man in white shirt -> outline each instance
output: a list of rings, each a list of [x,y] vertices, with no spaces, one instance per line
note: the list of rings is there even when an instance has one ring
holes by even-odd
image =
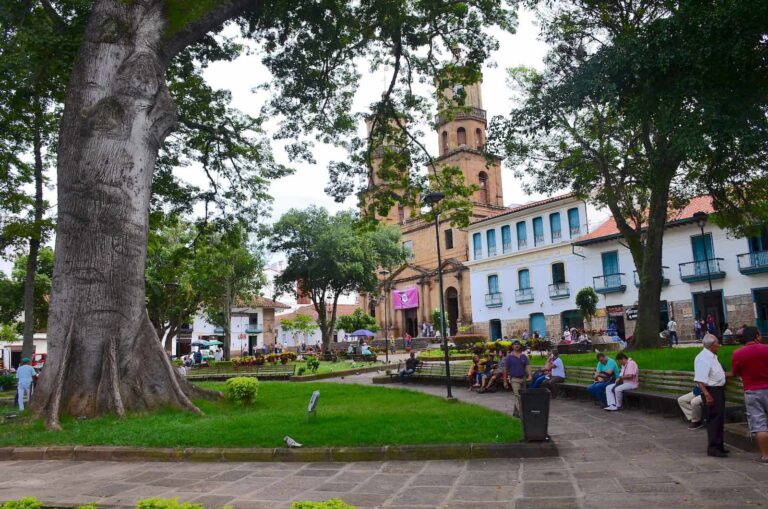
[[[708,447],[707,455],[717,457],[726,457],[729,451],[724,446],[725,389],[726,375],[717,357],[717,353],[720,347],[718,339],[713,334],[706,334],[702,341],[703,349],[696,357],[694,363],[695,373],[694,380],[701,391],[704,402],[707,421]]]
[[[563,383],[565,379],[565,368],[562,359],[560,359],[557,350],[552,351],[551,369],[548,378],[542,383],[541,387],[549,389],[552,399],[556,399],[559,393],[559,384]]]
[[[677,323],[671,317],[667,325],[669,344],[671,348],[678,343],[678,338],[676,330]]]
[[[16,372],[17,384],[18,407],[20,412],[24,410],[24,401],[31,396],[31,388],[33,380],[36,375],[35,370],[29,365],[30,359],[26,357],[21,360],[21,364]]]

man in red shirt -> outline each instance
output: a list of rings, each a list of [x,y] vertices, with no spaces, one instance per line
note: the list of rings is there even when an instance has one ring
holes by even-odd
[[[745,402],[750,430],[756,437],[762,456],[759,461],[768,465],[768,346],[760,343],[761,336],[756,327],[744,327],[743,338],[748,342],[746,346],[735,351],[732,357],[732,371],[734,376],[741,376],[745,392]]]

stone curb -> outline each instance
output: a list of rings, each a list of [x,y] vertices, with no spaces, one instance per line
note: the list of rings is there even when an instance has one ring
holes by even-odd
[[[365,373],[380,371],[385,371],[388,369],[396,369],[397,364],[385,364],[374,366],[370,366],[329,373],[325,373],[312,375],[295,375],[290,377],[288,381],[295,382],[303,382],[334,378],[355,375]]]
[[[56,460],[140,462],[158,461],[169,462],[187,461],[192,462],[346,462],[369,461],[401,461],[424,460],[555,457],[559,454],[556,445],[551,442],[529,442],[493,444],[436,444],[385,446],[306,448],[295,449],[281,448],[152,448],[97,446],[67,446],[0,448],[0,461],[31,460]]]

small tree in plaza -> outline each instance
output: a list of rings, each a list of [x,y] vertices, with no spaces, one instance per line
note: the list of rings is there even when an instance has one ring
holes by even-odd
[[[351,315],[340,316],[337,321],[337,329],[340,329],[346,332],[353,332],[360,329],[366,329],[372,332],[378,331],[379,327],[376,323],[375,318],[368,314],[361,308],[357,307]]]
[[[588,328],[592,329],[592,320],[595,316],[597,312],[597,307],[599,303],[599,297],[593,287],[584,287],[576,294],[575,302],[580,312],[582,317],[588,324]]]
[[[295,342],[296,334],[302,334],[305,343],[306,343],[308,335],[312,333],[319,328],[317,324],[309,315],[299,314],[293,319],[281,319],[280,324],[283,330],[292,334]]]

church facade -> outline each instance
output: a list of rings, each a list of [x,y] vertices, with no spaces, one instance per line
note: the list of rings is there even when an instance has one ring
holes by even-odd
[[[392,224],[397,224],[401,231],[403,245],[411,252],[406,263],[392,273],[380,277],[381,284],[379,296],[361,295],[361,306],[374,316],[381,329],[380,336],[388,329],[390,336],[399,337],[408,334],[414,337],[420,336],[422,323],[432,322],[432,311],[440,306],[440,295],[437,273],[438,266],[435,225],[431,222],[410,218],[410,211],[402,207],[398,207],[380,220]],[[443,167],[453,166],[461,169],[466,183],[477,185],[478,189],[472,197],[473,207],[471,222],[504,212],[501,178],[501,160],[495,160],[489,163],[482,150],[486,138],[487,120],[483,107],[481,85],[477,83],[463,88],[464,108],[450,118],[439,117],[437,133],[439,145],[439,155],[436,159],[437,164]],[[444,283],[444,301],[450,335],[456,334],[460,326],[472,324],[472,309],[468,262],[469,248],[467,232],[447,223],[441,223],[439,233]],[[450,101],[458,90],[448,90],[445,94]]]

